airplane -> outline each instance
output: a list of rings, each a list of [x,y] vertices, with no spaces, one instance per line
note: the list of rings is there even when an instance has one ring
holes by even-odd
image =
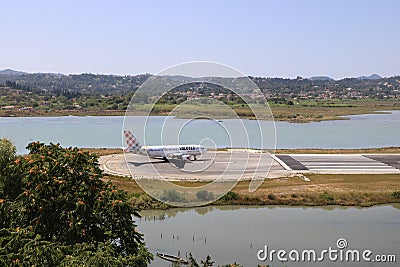
[[[146,156],[153,158],[163,159],[172,163],[178,168],[183,168],[187,160],[188,161],[193,161],[197,160],[197,156],[208,152],[203,146],[199,145],[168,145],[146,146],[142,146],[131,132],[127,130],[124,130],[124,134],[126,142],[128,146],[123,151]]]

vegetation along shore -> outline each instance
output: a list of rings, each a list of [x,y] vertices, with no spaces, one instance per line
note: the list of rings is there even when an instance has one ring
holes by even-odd
[[[249,181],[244,181],[240,182],[226,195],[220,199],[212,203],[212,205],[280,205],[303,206],[319,206],[332,205],[355,206],[365,207],[382,204],[400,203],[400,182],[398,174],[376,174],[372,175],[356,174],[335,174],[330,175],[324,174],[310,174],[306,176],[311,180],[308,182],[296,177],[285,177],[274,179],[266,179],[260,187],[253,193],[248,193]],[[108,175],[103,177],[103,181],[110,181],[118,188],[128,192],[130,201],[136,207],[140,209],[166,209],[170,207],[165,204],[154,199],[145,193],[132,178],[113,176]],[[205,184],[201,182],[176,182],[178,185],[188,187],[199,187]]]
[[[233,109],[242,118],[254,118],[253,114],[246,103],[251,104],[252,108],[264,108],[266,98],[276,121],[305,122],[339,119],[345,119],[340,116],[372,113],[384,110],[400,110],[400,76],[384,78],[377,76],[370,79],[360,78],[346,78],[340,80],[298,77],[294,79],[254,77],[249,77],[260,89],[261,93],[256,94],[252,91],[239,95],[226,88],[216,85],[217,81],[210,79],[210,83],[196,83],[187,78],[187,83],[174,89],[161,97],[154,105],[149,106],[160,93],[159,89],[155,88],[152,92],[140,93],[136,95],[140,105],[131,115],[147,115],[145,111],[151,108],[151,115],[165,115],[170,113],[176,106],[180,104],[180,113],[174,115],[184,117],[195,112],[211,116],[220,114],[216,101]],[[124,76],[89,74],[67,75],[47,73],[32,73],[9,72],[0,75],[0,116],[101,116],[124,115],[132,97],[144,82],[153,76],[149,74],[132,76]],[[174,77],[166,76],[167,82],[175,83]],[[190,101],[199,100],[196,106]]]

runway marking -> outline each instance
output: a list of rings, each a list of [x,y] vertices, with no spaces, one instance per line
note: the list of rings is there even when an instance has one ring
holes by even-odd
[[[370,159],[379,161],[384,163],[392,167],[400,170],[400,163],[399,158],[400,160],[400,155],[366,155],[364,156]]]
[[[323,154],[319,155],[316,154],[310,155],[301,154],[303,155],[290,154],[292,155],[278,155],[276,156],[286,164],[293,170],[299,170],[322,171],[330,170],[357,171],[396,171],[396,166],[400,166],[396,161],[399,160],[392,155],[379,155],[375,156],[353,155],[349,154],[343,155],[327,155]]]
[[[289,155],[276,155],[276,157],[283,161],[291,170],[308,170],[308,168],[299,161],[297,160],[293,157]]]
[[[285,169],[285,170],[290,171],[292,170],[286,163],[275,155],[271,155],[272,159],[276,161],[279,165]]]

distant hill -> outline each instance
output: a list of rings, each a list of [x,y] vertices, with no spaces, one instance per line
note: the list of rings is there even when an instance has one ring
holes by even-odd
[[[314,76],[307,79],[312,80],[326,81],[329,81],[334,80],[334,79],[327,76]]]
[[[10,69],[6,69],[4,70],[0,70],[0,75],[20,75],[27,74],[29,73],[14,70]]]
[[[380,75],[376,74],[372,74],[369,76],[361,76],[356,79],[365,80],[373,80],[382,79],[382,77]]]

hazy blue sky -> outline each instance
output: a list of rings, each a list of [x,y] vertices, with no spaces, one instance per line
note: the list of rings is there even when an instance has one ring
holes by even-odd
[[[400,0],[327,0],[311,1],[307,0],[245,1],[90,1],[27,1],[12,0],[0,2],[1,16],[0,69],[10,68],[30,72],[90,73],[123,74],[154,73],[173,65],[189,61],[213,61],[229,65],[248,75],[275,77],[287,77],[323,75],[339,78],[375,73],[385,76],[400,75]]]

